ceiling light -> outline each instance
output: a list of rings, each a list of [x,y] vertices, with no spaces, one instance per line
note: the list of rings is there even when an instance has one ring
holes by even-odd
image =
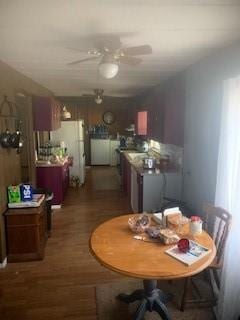
[[[17,91],[16,96],[20,97],[24,97],[25,99],[26,95],[26,94],[22,92],[18,92]]]
[[[63,119],[70,119],[71,117],[71,113],[67,110],[66,106],[63,106],[62,115]]]
[[[101,97],[102,96],[98,96],[95,98],[95,101],[97,104],[101,104],[103,100]]]
[[[116,76],[118,72],[119,68],[119,66],[117,62],[114,58],[114,57],[110,55],[105,55],[99,65],[99,71],[102,76],[107,79],[110,79]]]

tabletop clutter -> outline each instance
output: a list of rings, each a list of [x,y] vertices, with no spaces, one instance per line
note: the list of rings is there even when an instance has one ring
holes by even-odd
[[[35,193],[34,189],[31,184],[21,183],[23,184],[16,185],[12,185],[8,186],[7,190],[8,200],[8,208],[18,208],[35,207],[39,207],[44,199],[46,195],[42,194]]]
[[[198,243],[192,240],[188,239],[186,235],[195,236],[202,234],[202,219],[198,216],[192,216],[190,219],[184,216],[177,206],[176,208],[167,209],[162,213],[149,214],[145,213],[131,216],[128,221],[128,226],[136,235],[133,236],[134,239],[149,242],[159,242],[168,245],[174,244],[175,246],[167,250],[166,253],[188,265],[193,263],[198,260],[209,252],[209,249],[202,246]]]

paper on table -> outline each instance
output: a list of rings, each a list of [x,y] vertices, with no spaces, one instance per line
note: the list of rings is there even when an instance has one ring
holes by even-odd
[[[211,249],[205,247],[201,245],[194,241],[190,240],[189,239],[190,244],[190,248],[188,252],[184,253],[179,250],[177,244],[164,252],[171,256],[189,266],[202,258],[211,252]]]
[[[43,194],[34,194],[33,197],[34,198],[30,201],[21,202],[17,203],[10,203],[8,204],[8,208],[18,208],[35,207],[39,207],[44,199],[45,197],[45,195]]]

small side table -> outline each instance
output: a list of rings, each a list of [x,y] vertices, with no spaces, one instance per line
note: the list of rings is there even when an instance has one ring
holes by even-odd
[[[7,242],[7,246],[8,262],[19,262],[35,260],[40,260],[44,258],[44,254],[46,242],[48,237],[47,222],[47,209],[45,199],[39,207],[33,208],[24,208],[8,209],[5,214],[5,221]]]

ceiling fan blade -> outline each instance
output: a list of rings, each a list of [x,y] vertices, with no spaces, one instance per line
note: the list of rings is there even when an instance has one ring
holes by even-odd
[[[112,52],[116,50],[121,47],[121,42],[119,36],[118,36],[114,34],[95,34],[92,39],[93,39],[94,47],[98,49],[101,52]]]
[[[87,49],[83,49],[71,47],[64,47],[68,50],[79,52],[83,52],[86,53]]]
[[[100,57],[89,57],[91,58],[87,58],[75,61],[69,63],[66,65],[73,65],[83,62],[87,61],[94,60],[98,59]]]
[[[140,45],[142,46],[130,47],[121,49],[120,52],[124,54],[125,55],[131,55],[133,56],[138,55],[142,55],[151,54],[152,53],[152,49],[151,46],[147,45]]]
[[[130,56],[122,56],[118,59],[120,59],[120,62],[125,64],[132,65],[139,65],[142,61],[142,59],[140,58],[138,58]]]

